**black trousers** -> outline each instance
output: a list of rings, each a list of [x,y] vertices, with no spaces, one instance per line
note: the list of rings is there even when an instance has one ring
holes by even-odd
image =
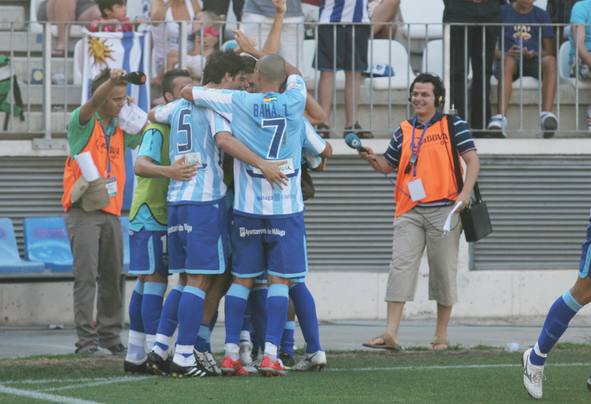
[[[477,130],[485,129],[491,114],[490,99],[490,79],[492,74],[496,44],[498,33],[498,27],[492,26],[471,26],[465,27],[454,25],[451,28],[451,54],[450,59],[451,69],[450,92],[451,96],[450,103],[454,105],[459,115],[467,118],[472,129]],[[473,74],[468,95],[468,104],[465,98],[465,87],[470,64]]]
[[[212,12],[219,15],[223,15],[227,16],[230,0],[203,0],[203,10],[206,11]],[[238,21],[242,20],[241,19],[243,6],[244,4],[244,0],[232,0],[234,13]]]

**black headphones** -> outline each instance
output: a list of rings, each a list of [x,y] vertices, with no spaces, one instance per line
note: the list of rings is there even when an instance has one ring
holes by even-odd
[[[412,94],[414,87],[415,83],[419,82],[422,83],[430,83],[433,85],[434,99],[435,97],[434,107],[438,108],[443,106],[445,102],[445,88],[442,81],[439,76],[433,74],[427,73],[419,73],[413,81],[410,87],[409,92],[409,96],[408,101],[411,102]]]

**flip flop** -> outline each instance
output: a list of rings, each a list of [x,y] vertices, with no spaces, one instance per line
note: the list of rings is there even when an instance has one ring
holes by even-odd
[[[449,343],[447,339],[435,336],[432,341],[431,340],[430,346],[428,349],[431,351],[443,351],[449,349]]]
[[[361,344],[365,347],[376,349],[383,349],[395,351],[402,351],[402,347],[397,343],[394,340],[390,335],[386,334],[382,334],[372,339],[366,343]],[[380,344],[371,342],[378,339],[382,339],[383,343]]]

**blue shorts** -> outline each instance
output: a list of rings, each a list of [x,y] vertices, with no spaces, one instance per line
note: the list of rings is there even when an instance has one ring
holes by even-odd
[[[208,204],[189,204],[169,205],[168,216],[169,266],[171,273],[181,273],[211,275],[223,274],[226,268],[227,250],[227,224],[225,203],[223,199],[214,203]]]
[[[591,260],[591,224],[589,224],[587,228],[587,236],[585,241],[583,242],[580,260],[579,271],[579,278],[585,278],[590,276]]]
[[[303,278],[307,272],[307,258],[305,229],[303,213],[297,215],[281,218],[263,218],[246,216],[234,213],[231,235],[233,252],[232,257],[232,274],[237,277],[244,278],[258,277],[264,273],[284,278]]]
[[[130,231],[130,260],[129,273],[137,275],[152,275],[156,273],[160,274],[164,276],[168,276],[167,241],[167,235],[165,231],[153,231],[141,230],[137,232]]]

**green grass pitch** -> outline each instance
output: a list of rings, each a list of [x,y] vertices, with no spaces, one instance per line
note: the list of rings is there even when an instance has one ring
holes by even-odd
[[[521,383],[520,353],[508,353],[498,349],[484,347],[471,349],[456,348],[446,352],[430,352],[412,349],[401,353],[381,352],[328,352],[329,367],[324,372],[290,373],[287,377],[267,378],[256,376],[241,378],[214,377],[197,379],[175,379],[152,376],[131,376],[123,374],[121,358],[90,359],[72,356],[38,357],[0,360],[0,403],[62,402],[67,403],[155,403],[164,404],[182,402],[207,403],[447,403],[526,403],[535,401],[528,397]],[[559,345],[553,352],[546,368],[543,403],[591,403],[591,392],[587,390],[586,381],[591,374],[591,347],[587,345]]]

